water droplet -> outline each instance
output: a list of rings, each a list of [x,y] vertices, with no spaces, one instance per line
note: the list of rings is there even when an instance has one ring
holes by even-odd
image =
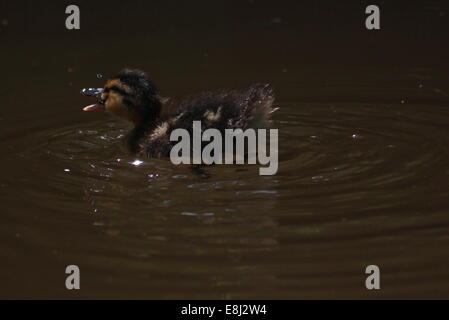
[[[136,160],[131,163],[132,164],[135,166],[138,166],[142,164],[144,162],[140,160]]]
[[[68,169],[64,169],[65,172],[70,172],[72,170]]]
[[[401,104],[404,104],[405,102],[405,100],[401,100]]]
[[[103,77],[103,75],[99,73],[96,75],[97,79],[102,79]]]

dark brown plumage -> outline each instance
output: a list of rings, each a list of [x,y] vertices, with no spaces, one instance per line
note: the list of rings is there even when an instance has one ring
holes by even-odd
[[[232,129],[265,128],[272,113],[278,109],[273,108],[274,94],[270,84],[254,84],[248,88],[239,90],[231,89],[224,89],[204,92],[198,95],[187,97],[178,104],[172,101],[167,101],[159,96],[156,88],[142,71],[125,69],[115,76],[109,79],[103,89],[99,89],[97,95],[101,99],[97,104],[85,108],[86,112],[92,109],[109,111],[118,116],[133,123],[135,127],[126,138],[128,149],[135,154],[148,157],[168,157],[172,146],[178,142],[170,142],[170,134],[174,129],[182,128],[192,132],[193,121],[201,121],[202,129],[214,128],[223,133],[225,129]]]

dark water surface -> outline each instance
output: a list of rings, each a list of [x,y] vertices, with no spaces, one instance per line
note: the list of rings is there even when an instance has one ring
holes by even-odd
[[[121,38],[127,31],[125,22],[116,33],[98,39],[89,32],[64,37],[64,31],[39,33],[38,28],[23,27],[20,21],[35,21],[11,10],[8,27],[19,24],[14,32],[4,28],[1,58],[5,75],[0,91],[1,159],[0,298],[257,298],[282,299],[333,298],[449,298],[449,87],[448,68],[426,51],[401,59],[399,45],[393,48],[396,54],[362,62],[371,50],[355,53],[352,48],[334,50],[338,60],[328,47],[311,48],[317,39],[306,42],[303,56],[296,47],[288,47],[289,39],[297,39],[286,21],[282,27],[268,9],[260,11],[252,21],[250,13],[229,10],[224,12],[238,22],[246,21],[246,35],[218,27],[206,31],[198,25],[186,31],[178,20],[173,29],[159,21],[154,30],[157,37],[130,50],[142,34]],[[95,78],[97,73],[111,74],[128,64],[148,71],[165,95],[178,96],[208,88],[244,86],[257,81],[273,82],[280,111],[274,116],[273,127],[279,129],[279,172],[273,176],[259,176],[257,166],[218,166],[207,169],[210,179],[200,178],[185,167],[172,165],[168,159],[139,159],[126,155],[120,146],[120,139],[130,127],[104,114],[85,114],[80,110],[90,102],[79,95],[80,88],[101,86],[104,80]],[[81,268],[81,290],[72,293],[65,289],[65,266],[74,264]],[[372,263],[381,269],[381,290],[375,292],[365,289],[365,268]],[[249,34],[281,27],[265,40],[261,37],[248,44],[242,40]],[[286,55],[281,47],[262,50],[264,40],[276,46],[283,44],[298,55]],[[263,18],[268,22],[261,27],[255,22]],[[186,36],[190,35],[195,46],[190,48]],[[437,17],[443,9],[433,9]],[[23,5],[32,11],[32,4]],[[414,46],[411,40],[403,45]],[[232,41],[238,48],[229,48]],[[175,45],[168,39],[178,39]]]

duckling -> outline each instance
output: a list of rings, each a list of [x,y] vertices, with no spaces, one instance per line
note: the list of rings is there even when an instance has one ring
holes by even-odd
[[[254,84],[245,89],[222,89],[203,92],[197,95],[188,97],[178,103],[160,96],[157,89],[144,72],[136,69],[124,69],[114,76],[108,79],[103,89],[83,89],[82,93],[87,96],[92,96],[99,99],[97,103],[85,107],[83,111],[107,111],[120,118],[133,124],[134,128],[130,132],[125,139],[127,147],[130,152],[139,156],[160,158],[169,157],[171,148],[176,142],[170,140],[170,134],[174,129],[182,128],[192,133],[193,121],[201,121],[202,129],[214,128],[223,133],[225,129],[240,129],[245,130],[249,128],[257,129],[266,127],[270,117],[278,108],[273,108],[274,96],[272,87],[268,84]]]

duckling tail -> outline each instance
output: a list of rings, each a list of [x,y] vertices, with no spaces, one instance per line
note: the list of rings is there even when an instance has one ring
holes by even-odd
[[[243,127],[256,129],[261,128],[267,127],[271,115],[280,108],[273,108],[273,103],[275,99],[273,90],[270,84],[255,84],[250,87],[247,93],[247,103],[246,107],[242,109],[243,113],[240,119],[246,119],[245,124],[243,124]]]

